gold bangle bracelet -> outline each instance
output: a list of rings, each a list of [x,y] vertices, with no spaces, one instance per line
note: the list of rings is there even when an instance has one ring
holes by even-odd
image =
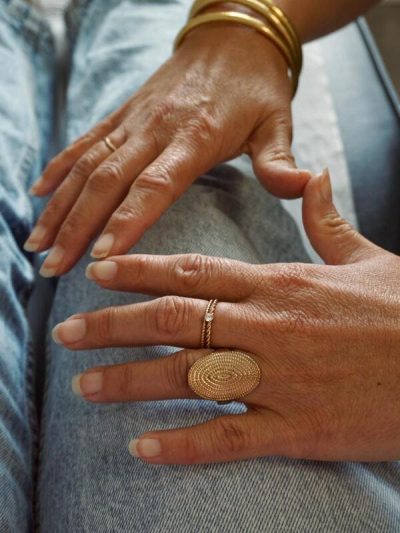
[[[298,82],[300,73],[298,69],[298,65],[292,63],[292,56],[286,42],[282,39],[260,20],[245,14],[236,12],[213,12],[197,16],[187,22],[187,23],[178,34],[174,43],[174,51],[178,48],[186,35],[191,31],[201,25],[213,22],[232,23],[245,25],[254,29],[263,35],[278,47],[285,59],[291,72],[291,76],[293,85],[293,95],[297,90]]]
[[[269,7],[261,0],[196,0],[193,5],[189,13],[189,20],[200,13],[209,6],[227,2],[245,6],[255,11],[261,15],[278,31],[282,38],[286,40],[291,50],[293,63],[298,65],[298,70],[301,71],[302,61],[302,50],[298,40],[294,40],[291,33],[286,26],[270,7]]]
[[[301,42],[299,37],[293,25],[282,9],[281,9],[272,2],[272,0],[259,0],[266,4],[281,21],[291,35],[294,43],[296,42],[301,51]],[[302,68],[302,61],[300,66]]]

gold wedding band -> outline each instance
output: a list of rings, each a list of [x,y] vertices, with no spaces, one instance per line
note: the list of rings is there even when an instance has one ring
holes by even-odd
[[[261,369],[251,354],[237,350],[224,350],[214,351],[214,352],[196,361],[189,370],[188,375],[188,384],[192,391],[203,399],[216,401],[224,403],[239,399],[253,392],[259,385],[261,381]]]
[[[113,152],[117,151],[117,148],[113,143],[108,136],[107,136],[103,138],[103,140],[107,147]]]

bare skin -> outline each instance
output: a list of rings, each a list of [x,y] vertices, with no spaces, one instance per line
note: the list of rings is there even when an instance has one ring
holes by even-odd
[[[325,174],[309,181],[304,192],[303,219],[309,239],[327,265],[295,264],[252,265],[219,258],[196,256],[121,256],[88,266],[88,277],[106,289],[155,294],[162,297],[151,301],[76,315],[55,327],[54,339],[74,351],[108,346],[171,345],[185,347],[181,352],[155,360],[91,369],[74,379],[74,390],[90,402],[138,401],[196,397],[186,382],[188,370],[195,360],[210,352],[197,349],[202,319],[208,298],[219,298],[213,329],[213,347],[233,347],[252,353],[262,372],[261,385],[243,399],[248,409],[246,414],[223,416],[197,426],[161,431],[151,428],[131,444],[131,453],[151,463],[173,463],[186,464],[230,461],[268,455],[331,461],[392,461],[400,459],[400,331],[397,323],[400,312],[400,259],[367,241],[339,216],[332,202],[329,176]]]
[[[52,195],[25,246],[28,251],[50,251],[40,273],[46,277],[63,274],[70,270],[84,253],[92,240],[100,236],[91,252],[96,259],[127,252],[190,185],[197,177],[217,164],[245,153],[251,157],[256,175],[269,191],[282,198],[300,197],[311,173],[296,169],[291,149],[291,86],[287,73],[287,66],[275,46],[252,29],[226,23],[201,27],[191,32],[177,52],[120,108],[54,158],[31,190],[38,196]],[[376,2],[369,0],[322,2],[314,0],[278,0],[276,4],[282,7],[294,24],[303,43],[333,30],[348,22]],[[245,11],[257,16],[252,10],[227,3],[209,7],[209,11],[221,8]],[[102,139],[108,135],[117,150],[114,154]]]
[[[332,32],[349,23],[359,16],[366,12],[372,6],[379,3],[379,0],[337,0],[333,1],[325,0],[277,0],[275,3],[280,6],[290,19],[296,28],[302,42],[307,42]]]
[[[288,198],[300,196],[310,176],[309,172],[296,170],[291,150],[291,115],[290,106],[292,89],[284,59],[270,42],[249,28],[235,27],[218,27],[214,25],[200,28],[189,35],[178,50],[125,105],[51,161],[40,180],[34,187],[35,194],[52,196],[28,242],[28,250],[43,251],[53,246],[42,270],[45,276],[60,275],[68,271],[82,255],[95,235],[107,236],[94,248],[93,257],[98,258],[127,252],[143,234],[200,175],[217,164],[245,153],[251,156],[258,179],[274,194]],[[107,134],[118,149],[114,154],[102,140]]]

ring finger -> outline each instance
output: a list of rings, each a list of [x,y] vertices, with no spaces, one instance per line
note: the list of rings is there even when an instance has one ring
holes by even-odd
[[[110,155],[110,150],[103,141],[103,150],[108,150],[108,157],[98,162],[98,165],[87,178],[83,173],[71,177],[71,188],[66,192],[62,186],[39,221],[39,226],[44,228],[47,235],[46,242],[41,243],[40,249],[45,249],[52,244],[58,253],[51,254],[51,250],[41,272],[44,275],[62,274],[69,269],[86,249],[90,241],[103,227],[112,213],[118,206],[126,194],[133,180],[157,155],[150,144],[144,144],[140,141],[132,141],[126,143],[116,151]],[[54,260],[53,255],[59,260],[58,264]],[[69,186],[66,179],[65,188]]]
[[[42,251],[48,249],[53,242],[62,223],[78,198],[90,175],[98,168],[100,164],[107,160],[112,161],[120,157],[119,150],[124,144],[124,135],[121,130],[116,130],[108,138],[116,149],[113,153],[103,139],[99,141],[91,147],[74,163],[67,176],[58,187],[44,209],[24,246],[29,251]]]
[[[199,347],[204,316],[207,305],[207,301],[173,296],[166,296],[152,301],[117,307],[111,307],[90,313],[75,315],[53,328],[53,336],[54,340],[72,350],[77,350],[116,346],[170,345],[186,347]],[[223,347],[230,346],[245,349],[242,345],[244,333],[240,333],[240,322],[237,304],[219,302],[216,308],[213,322],[211,343],[212,347]]]

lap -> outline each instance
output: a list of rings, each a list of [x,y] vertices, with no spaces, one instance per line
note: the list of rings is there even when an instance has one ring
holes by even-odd
[[[93,531],[104,532],[134,530],[195,532],[200,531],[395,531],[400,516],[398,464],[317,463],[270,457],[228,464],[181,466],[152,466],[132,458],[126,449],[130,440],[145,431],[192,425],[227,412],[241,412],[241,404],[220,405],[203,401],[183,400],[103,405],[87,404],[71,392],[71,377],[89,367],[166,356],[176,348],[155,346],[140,348],[95,350],[72,353],[49,342],[47,357],[47,378],[40,459],[39,500],[42,532]],[[79,9],[69,13],[72,32],[77,31],[68,99],[67,141],[80,135],[131,95],[170,53],[173,38],[187,15],[188,2],[99,1],[75,2]],[[294,223],[282,209],[279,202],[267,194],[252,176],[243,175],[236,166],[223,165],[201,177],[133,249],[132,253],[172,254],[194,252],[228,257],[255,263],[308,260]],[[59,281],[49,327],[80,311],[141,301],[144,295],[115,293],[100,289],[84,277],[85,267],[90,259],[85,256],[71,272]]]
[[[103,405],[89,404],[73,395],[70,384],[72,376],[91,366],[167,356],[174,348],[154,346],[144,348],[95,350],[72,353],[51,343],[48,354],[48,379],[41,464],[40,498],[42,502],[41,519],[44,531],[60,532],[66,523],[74,531],[117,531],[134,530],[157,531],[336,531],[343,530],[360,531],[395,530],[400,514],[399,499],[398,464],[363,465],[354,463],[328,464],[269,457],[229,464],[181,466],[151,466],[131,457],[126,449],[130,439],[146,431],[192,425],[228,412],[237,413],[243,410],[242,404],[220,405],[203,401],[183,400]],[[225,178],[205,177],[186,194],[143,239],[131,252],[163,254],[197,252],[255,262],[306,260],[296,228],[274,199],[261,193],[258,184],[234,170],[230,176],[227,168]],[[60,281],[53,310],[51,326],[75,312],[107,306],[138,302],[146,298],[141,295],[107,292],[84,280],[84,270],[89,258],[84,258],[76,269]],[[50,511],[60,499],[65,503],[56,516]],[[261,246],[252,239],[257,232],[263,237]],[[253,220],[253,208],[259,217],[262,210],[268,215]]]

